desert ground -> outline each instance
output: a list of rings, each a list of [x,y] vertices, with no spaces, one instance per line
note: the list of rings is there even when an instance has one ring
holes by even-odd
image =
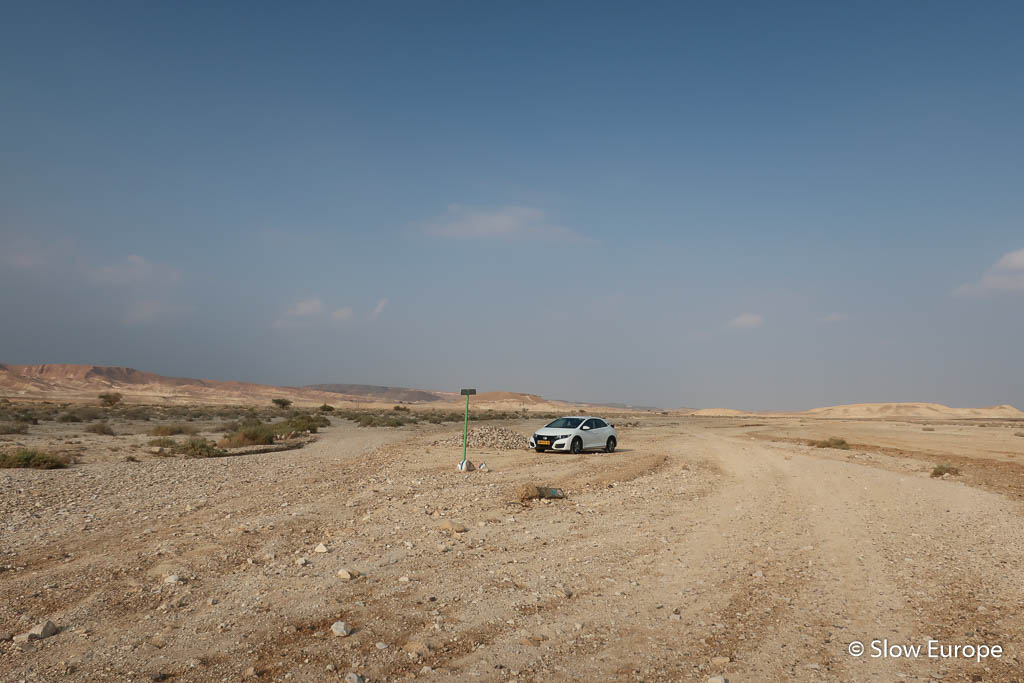
[[[494,447],[470,449],[471,460],[489,470],[458,473],[460,424],[414,424],[398,428],[361,427],[337,416],[301,449],[211,458],[165,457],[146,446],[146,426],[115,423],[119,436],[89,435],[77,424],[47,424],[0,439],[0,450],[18,445],[73,449],[77,463],[61,470],[1,469],[0,478],[0,679],[5,681],[210,680],[393,680],[891,681],[898,680],[1007,681],[1024,679],[1024,436],[1024,422],[1013,420],[876,420],[646,415],[619,419],[620,450],[570,455],[506,448],[544,423],[540,417],[472,424]],[[872,657],[870,642],[884,639],[898,645],[965,644],[1002,647],[999,658]],[[566,499],[521,500],[522,484],[561,487]],[[23,643],[11,640],[50,619],[57,634]],[[834,436],[847,442],[840,449],[808,445]],[[960,473],[932,476],[937,465],[953,466]],[[847,652],[853,640],[866,644],[862,657]]]

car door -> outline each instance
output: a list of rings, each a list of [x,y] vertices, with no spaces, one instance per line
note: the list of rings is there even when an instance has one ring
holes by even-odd
[[[594,442],[594,447],[605,447],[609,432],[607,423],[603,419],[594,418],[595,426],[592,430]]]
[[[583,426],[590,428],[588,429],[581,430],[583,435],[583,442],[584,448],[592,448],[597,447],[598,441],[600,438],[599,430],[597,427],[597,421],[592,418],[585,421]]]

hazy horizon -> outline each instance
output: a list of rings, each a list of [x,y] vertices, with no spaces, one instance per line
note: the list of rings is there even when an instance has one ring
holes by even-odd
[[[71,363],[126,366],[166,375],[296,386],[338,382],[456,391],[461,387],[535,393],[550,398],[645,405],[790,410],[860,402],[921,401],[964,407],[1024,403],[1021,342],[1024,337],[1024,94],[1017,84],[1024,48],[1017,35],[1024,8],[1010,3],[977,8],[946,2],[917,6],[791,4],[784,6],[409,4],[378,6],[237,4],[167,5],[45,3],[10,7],[0,32],[0,55],[9,67],[0,96],[6,118],[0,134],[0,364]]]

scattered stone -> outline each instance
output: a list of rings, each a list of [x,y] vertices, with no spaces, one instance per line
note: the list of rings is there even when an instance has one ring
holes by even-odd
[[[331,630],[334,635],[340,637],[346,637],[352,633],[352,628],[345,622],[341,621],[337,621],[331,626]]]
[[[380,650],[383,650],[388,648],[388,644],[381,641],[376,642],[376,648]]]
[[[419,641],[409,641],[404,645],[403,649],[407,652],[418,657],[424,657],[428,655],[432,649],[429,644]]]
[[[446,519],[437,526],[441,530],[457,533],[464,533],[468,531],[468,529],[465,525]]]
[[[337,576],[344,580],[351,580],[357,578],[361,575],[359,571],[353,569],[343,568],[338,570]]]
[[[349,672],[345,677],[346,683],[364,683],[364,678],[360,675],[353,672]]]
[[[308,559],[304,557],[301,557],[296,559],[296,564],[299,566],[306,566],[311,564],[311,563]]]
[[[401,576],[398,580],[399,582],[406,583],[410,582],[410,578],[407,576]]]
[[[573,592],[569,589],[559,586],[558,586],[555,591],[558,596],[565,598],[570,598],[573,596]]]
[[[260,675],[256,668],[251,666],[245,670],[242,677],[250,678],[257,677]]]
[[[326,665],[326,671],[331,672],[337,671],[336,670],[336,666],[333,664],[330,664]]]
[[[169,584],[179,584],[184,581],[177,575],[172,575],[167,576],[164,580],[164,583]]]
[[[714,676],[707,679],[707,683],[729,683],[728,679],[723,676]]]
[[[722,656],[718,656],[711,659],[711,664],[714,666],[722,666],[731,662],[731,659],[728,657]]]
[[[478,427],[469,428],[466,443],[469,448],[505,450],[528,450],[530,441],[525,437],[505,427],[485,425]],[[433,442],[430,446],[449,447],[457,447],[461,449],[463,445],[463,435],[461,432],[446,439]]]
[[[471,461],[467,460],[465,461],[460,461],[458,467],[458,471],[463,472],[470,472],[475,470],[475,467]]]
[[[328,549],[326,545],[322,543],[320,543],[315,547],[314,552],[319,553],[327,553]]]

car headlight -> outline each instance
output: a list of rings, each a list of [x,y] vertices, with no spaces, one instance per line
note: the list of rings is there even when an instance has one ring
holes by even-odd
[[[556,437],[554,437],[558,440],[561,440],[566,439],[570,437],[571,436],[567,434],[563,434]]]

